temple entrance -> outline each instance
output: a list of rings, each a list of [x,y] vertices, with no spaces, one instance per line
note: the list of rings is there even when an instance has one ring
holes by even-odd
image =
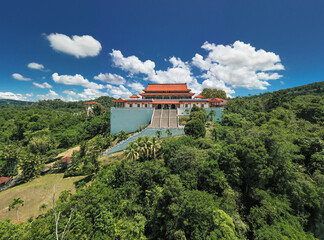
[[[176,109],[176,108],[175,104],[171,104],[171,109]]]
[[[169,109],[169,105],[168,104],[164,104],[163,109]]]
[[[161,104],[158,104],[156,108],[159,109],[161,109],[162,108]]]

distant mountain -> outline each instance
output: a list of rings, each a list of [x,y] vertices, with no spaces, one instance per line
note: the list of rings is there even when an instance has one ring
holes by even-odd
[[[266,98],[275,95],[284,95],[289,98],[298,97],[296,96],[305,95],[320,95],[320,96],[324,95],[324,81],[320,81],[322,82],[316,82],[309,84],[301,86],[291,88],[283,89],[277,91],[264,93],[262,94],[250,96],[251,97],[262,97]]]
[[[49,100],[41,100],[32,104],[31,107],[34,108],[44,109],[48,110],[59,109],[69,109],[73,111],[83,109],[86,102],[93,101],[97,102],[101,104],[105,107],[112,107],[114,98],[107,96],[101,96],[101,97],[94,99],[83,101],[65,102],[59,99]]]
[[[9,106],[28,106],[33,104],[33,102],[23,101],[18,100],[4,99],[0,99],[0,107]]]

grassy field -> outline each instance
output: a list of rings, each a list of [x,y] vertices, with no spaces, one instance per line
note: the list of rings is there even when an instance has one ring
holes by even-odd
[[[102,164],[102,166],[106,166],[115,161],[121,161],[124,157],[123,153],[124,153],[122,150],[121,152],[117,152],[106,156],[100,157],[99,160]]]
[[[67,178],[63,178],[63,173],[58,174],[53,174],[42,176],[30,182],[16,186],[0,193],[0,221],[6,218],[11,218],[12,220],[16,220],[16,214],[15,210],[8,211],[8,206],[14,199],[19,197],[25,201],[24,206],[20,207],[19,210],[20,220],[26,221],[30,217],[37,217],[41,213],[39,210],[40,205],[44,203],[48,204],[48,210],[50,207],[53,194],[54,185],[56,185],[56,198],[64,190],[70,190],[75,193],[74,181],[75,182],[85,177],[86,176],[73,177]]]
[[[20,220],[25,221],[32,217],[36,217],[40,214],[39,207],[44,203],[48,205],[48,208],[44,211],[47,211],[52,205],[52,198],[54,189],[54,185],[56,185],[56,198],[58,198],[61,192],[65,190],[71,190],[73,194],[75,191],[74,181],[75,182],[86,177],[86,176],[71,177],[67,178],[63,178],[64,173],[60,173],[56,174],[49,174],[35,179],[30,182],[25,183],[14,187],[0,193],[0,221],[10,217],[12,220],[16,220],[16,210],[8,211],[8,206],[14,199],[19,197],[25,201],[24,206],[19,208],[19,212]],[[118,152],[113,154],[99,158],[99,160],[103,166],[107,166],[114,161],[121,161],[124,157],[122,152]],[[79,150],[79,145],[66,151],[58,155],[58,157],[63,157],[69,156],[71,157],[74,150]],[[54,162],[47,165],[50,166],[54,164]]]

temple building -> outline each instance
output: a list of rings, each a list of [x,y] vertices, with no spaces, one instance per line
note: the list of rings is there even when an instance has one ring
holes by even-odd
[[[188,88],[186,83],[179,84],[148,84],[147,88],[142,90],[144,91],[138,95],[134,94],[128,98],[120,98],[116,100],[113,100],[115,107],[111,108],[111,134],[117,134],[122,130],[129,132],[133,132],[146,127],[149,129],[180,129],[184,127],[179,125],[179,116],[189,115],[192,107],[197,106],[205,109],[208,114],[212,111],[213,121],[221,121],[223,107],[229,100],[218,98],[207,98],[201,95],[196,95]]]
[[[205,98],[204,96],[200,95],[193,97],[195,94],[191,92],[191,89],[188,89],[186,83],[174,84],[151,84],[149,83],[146,89],[143,89],[143,93],[138,94],[142,97],[135,94],[126,99],[125,98],[121,98],[112,101],[116,103],[116,107],[133,108],[146,108],[165,109],[169,109],[188,108],[190,109],[194,106],[205,108],[210,108],[224,106],[229,101],[224,99],[218,98]]]

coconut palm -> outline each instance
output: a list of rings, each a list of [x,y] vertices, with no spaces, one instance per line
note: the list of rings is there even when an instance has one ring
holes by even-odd
[[[210,110],[209,115],[208,113],[208,117],[212,122],[214,117],[215,111],[214,110]]]
[[[166,129],[165,133],[170,137],[172,134],[171,130],[170,129]]]
[[[156,158],[156,154],[157,152],[161,147],[159,140],[154,136],[151,139],[151,143],[152,143],[150,147],[151,153],[152,155],[153,153],[153,157]]]
[[[140,155],[139,154],[139,147],[137,143],[135,142],[131,142],[126,148],[126,149],[124,153],[124,154],[128,160],[136,160],[138,159]]]
[[[13,210],[11,209],[16,209],[16,213],[17,221],[19,221],[19,211],[18,213],[19,206],[24,206],[24,200],[23,200],[20,198],[15,198],[11,204],[9,206],[9,211]]]
[[[214,128],[211,130],[211,134],[214,141],[217,141],[217,132],[216,128]]]
[[[160,139],[162,134],[163,133],[159,130],[158,129],[155,133],[158,139]]]

